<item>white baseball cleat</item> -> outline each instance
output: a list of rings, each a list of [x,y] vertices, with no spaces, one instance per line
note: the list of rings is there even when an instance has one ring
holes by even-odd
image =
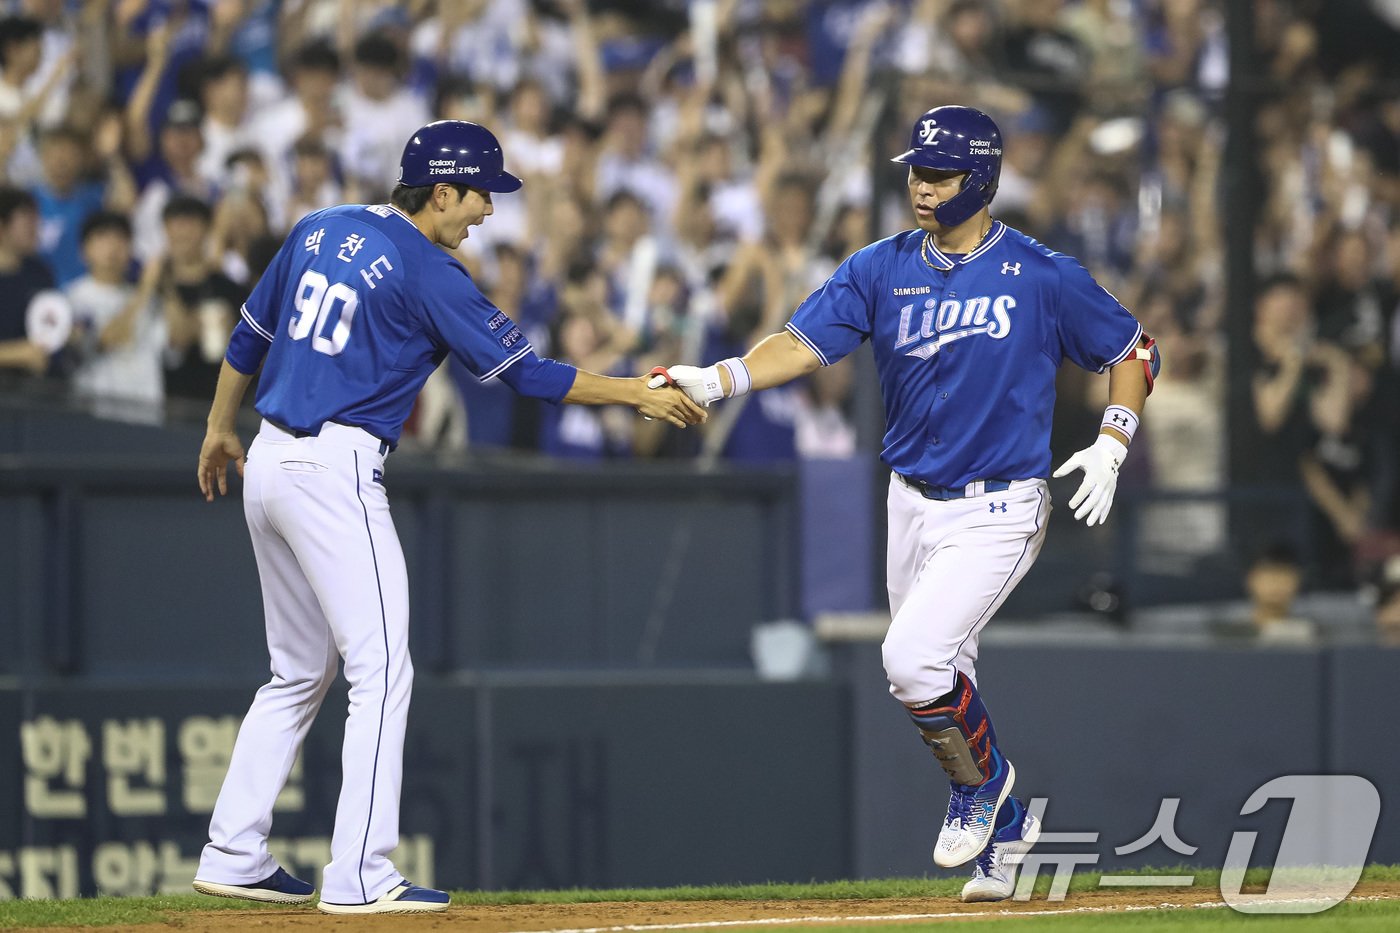
[[[935,863],[942,868],[957,867],[977,857],[987,846],[993,834],[998,811],[1011,792],[1015,778],[1015,768],[998,752],[993,751],[998,767],[992,778],[977,786],[952,784],[947,814],[933,853]]]
[[[992,841],[974,863],[974,874],[961,891],[962,902],[987,902],[1005,900],[1014,894],[1019,858],[1029,852],[1038,839],[1040,832],[1039,820],[1027,811],[1021,823],[1011,825],[996,833]]]
[[[339,904],[320,901],[318,906],[321,911],[333,914],[404,914],[447,910],[451,897],[445,892],[423,887],[404,881],[376,900],[361,904]]]

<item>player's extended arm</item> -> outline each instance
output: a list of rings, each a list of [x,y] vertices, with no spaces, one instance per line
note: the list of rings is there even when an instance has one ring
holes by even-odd
[[[1104,523],[1111,508],[1116,488],[1119,467],[1126,456],[1150,390],[1150,374],[1155,374],[1156,355],[1146,361],[1135,354],[1110,369],[1110,403],[1105,411],[1099,434],[1094,444],[1075,453],[1052,475],[1059,478],[1079,468],[1084,474],[1081,484],[1068,503],[1076,519],[1084,519],[1088,526]],[[1149,344],[1142,349],[1155,354],[1155,346]]]
[[[244,471],[244,449],[236,434],[236,419],[239,408],[254,375],[241,373],[226,360],[222,364],[214,398],[207,422],[206,435],[200,451],[197,473],[200,488],[207,501],[213,501],[215,487],[221,496],[227,493],[227,464],[233,460],[240,478]]]
[[[708,406],[711,402],[781,385],[814,371],[822,365],[816,355],[788,331],[780,331],[762,340],[742,358],[729,358],[709,367],[678,365],[666,368],[671,380],[698,404]],[[653,387],[663,384],[662,377],[653,377]]]
[[[664,419],[679,427],[703,422],[708,415],[683,392],[670,387],[663,391],[653,391],[648,388],[648,377],[607,377],[580,368],[577,373],[572,386],[563,398],[564,402],[587,405],[603,405],[618,404],[631,406],[645,417]]]

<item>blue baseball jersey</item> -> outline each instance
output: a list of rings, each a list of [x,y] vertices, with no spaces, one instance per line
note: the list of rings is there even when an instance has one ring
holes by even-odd
[[[899,474],[940,486],[960,487],[977,480],[1047,477],[1056,370],[1064,359],[1099,373],[1131,356],[1143,331],[1137,320],[1076,261],[997,221],[977,248],[962,256],[945,255],[922,230],[906,231],[856,251],[796,311],[786,328],[828,366],[869,338],[872,344],[888,420],[881,459]]]
[[[231,338],[226,359],[239,372],[252,373],[267,355],[254,406],[265,418],[290,429],[315,433],[327,422],[358,426],[394,446],[424,382],[450,351],[483,382],[498,376],[518,392],[558,403],[570,389],[577,371],[573,366],[537,357],[519,327],[482,294],[462,265],[418,230],[406,214],[391,205],[345,205],[310,214],[297,224],[241,310],[241,319]]]

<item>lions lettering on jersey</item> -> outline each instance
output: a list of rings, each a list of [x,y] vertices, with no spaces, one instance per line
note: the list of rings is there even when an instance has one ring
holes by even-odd
[[[797,309],[787,328],[826,365],[838,361],[866,339],[872,343],[888,419],[882,458],[896,472],[937,485],[958,486],[985,479],[1015,480],[1048,476],[1050,468],[1049,439],[1056,369],[1064,359],[1098,373],[1130,356],[1142,332],[1138,321],[1073,260],[996,221],[980,245],[965,256],[948,256],[933,247],[922,230],[906,231],[857,251]]]
[[[946,344],[975,335],[984,334],[993,339],[1004,339],[1011,329],[1010,311],[1017,303],[1012,296],[1003,294],[995,297],[980,296],[962,300],[951,298],[942,300],[930,299],[924,302],[921,324],[914,331],[910,329],[914,314],[914,304],[906,305],[900,308],[900,322],[896,348],[923,340],[932,340],[908,351],[905,355],[928,359]]]

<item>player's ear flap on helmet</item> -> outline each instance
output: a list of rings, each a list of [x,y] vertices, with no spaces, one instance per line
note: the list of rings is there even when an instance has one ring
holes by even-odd
[[[940,224],[951,227],[964,223],[990,204],[997,190],[1002,158],[1002,137],[999,129],[990,116],[974,108],[958,106],[940,106],[928,111],[916,121],[911,132],[909,149],[892,160],[914,166],[968,173],[958,194],[935,208],[934,215]]]

